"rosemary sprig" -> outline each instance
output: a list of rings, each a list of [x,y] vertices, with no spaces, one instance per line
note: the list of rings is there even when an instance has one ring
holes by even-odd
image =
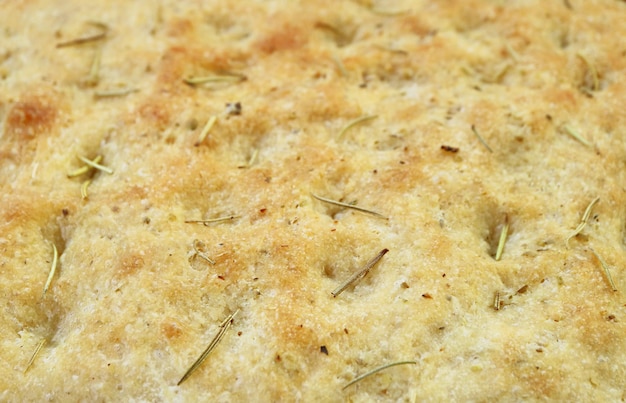
[[[338,135],[338,138],[342,138],[345,133],[350,129],[360,124],[368,121],[377,118],[377,115],[365,115],[367,116],[362,116],[353,120],[347,124],[347,125],[342,128]]]
[[[82,175],[88,172],[88,171],[93,167],[89,165],[85,165],[67,174],[67,177],[70,178]],[[96,164],[97,164],[102,160],[102,156],[99,155],[91,161]]]
[[[609,270],[609,268],[606,262],[596,253],[594,249],[590,247],[589,250],[593,253],[600,263],[603,269],[611,287],[614,292],[618,291],[613,280]]]
[[[217,75],[196,77],[192,77],[184,78],[183,81],[187,84],[193,86],[215,83],[235,83],[240,82],[246,80],[246,76],[237,74],[227,74],[223,75]]]
[[[37,345],[23,372],[26,373],[33,363],[36,357],[46,342],[46,338],[43,338]]]
[[[210,224],[220,222],[233,220],[237,218],[239,218],[239,216],[235,215],[229,215],[231,216],[226,216],[209,219],[203,220],[186,220],[183,222],[187,223],[202,224],[206,226],[209,226]]]
[[[220,325],[218,332],[210,343],[204,351],[196,361],[192,365],[183,376],[177,384],[177,386],[181,385],[185,380],[189,378],[196,369],[200,366],[210,353],[214,350],[217,345],[221,340],[232,324],[234,318],[240,310],[237,310],[226,318]]]
[[[53,242],[52,247],[53,245],[53,258],[50,270],[45,284],[43,289],[42,298],[44,297],[50,286],[53,278],[55,274],[57,268],[58,258],[58,251],[56,246]]]
[[[217,116],[214,115],[209,118],[207,122],[203,128],[199,136],[198,141],[193,145],[198,146],[205,140],[205,139],[217,120]]]
[[[505,223],[502,229],[499,240],[495,258],[496,261],[499,261],[501,258],[508,233],[509,227],[508,215],[505,215]]]
[[[493,151],[483,138],[478,132],[474,124],[472,124],[471,129],[475,135],[478,139],[489,152],[493,153]]]
[[[87,199],[88,197],[88,188],[91,183],[91,180],[85,180],[81,186],[81,195],[82,199]]]
[[[94,93],[94,97],[99,98],[106,98],[124,96],[139,91],[139,89],[135,88],[122,88],[115,90],[111,90],[95,91]]]
[[[113,174],[114,171],[110,168],[102,165],[96,162],[79,155],[78,158],[83,162],[93,168],[100,170],[109,174]]]
[[[599,202],[600,198],[596,197],[587,207],[578,226],[567,238],[565,242],[567,247],[569,248],[569,243],[570,239],[576,236],[583,230],[586,225],[589,218],[590,218],[593,207]]]
[[[568,134],[575,139],[584,145],[590,147],[592,146],[591,142],[590,142],[584,138],[574,129],[571,126],[567,125],[563,127],[563,128],[567,134]]]
[[[312,193],[311,196],[320,201],[339,206],[356,210],[365,213],[373,215],[380,218],[386,219],[388,218],[381,214],[374,211],[350,204],[322,197]]]
[[[339,286],[334,290],[332,292],[333,297],[336,297],[342,293],[346,288],[365,277],[368,273],[381,259],[389,250],[386,248],[382,250],[378,254],[364,265],[363,268],[356,272],[352,275]]]
[[[350,386],[376,373],[391,367],[402,365],[411,364],[417,364],[417,361],[398,361],[400,362],[395,362],[378,367],[356,378],[344,386],[343,389],[344,390]]]

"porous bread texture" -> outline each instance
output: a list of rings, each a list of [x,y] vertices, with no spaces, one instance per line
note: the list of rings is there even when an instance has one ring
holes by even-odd
[[[517,1],[169,1],[152,2],[27,0],[3,3],[0,28],[0,401],[516,401],[520,400],[617,401],[626,399],[626,245],[626,113],[626,2],[613,0]],[[239,309],[232,326],[199,369],[178,387],[177,383],[214,337],[222,320]],[[331,291],[385,247],[389,251],[363,280],[333,299]],[[83,165],[76,157],[103,155],[102,164],[115,170],[68,179],[67,173]],[[190,86],[182,79],[225,74],[243,74],[244,81]],[[94,20],[110,27],[105,40],[57,48],[57,44],[99,32]],[[387,216],[388,220],[318,201],[312,194],[359,205]],[[379,366],[406,359],[417,363],[389,368],[342,390],[349,381]],[[601,197],[582,233],[564,244],[594,197]],[[41,294],[51,266],[53,243],[60,252],[58,268],[45,298]],[[511,224],[500,262],[493,258],[506,219]],[[613,292],[592,247],[607,263],[618,291]],[[219,118],[205,140],[196,146],[202,128],[213,115]],[[138,90],[116,97],[97,97],[95,93],[122,88]],[[350,121],[369,114],[376,117],[337,136]],[[206,225],[184,222],[232,215],[238,218]],[[215,264],[194,257],[194,240]],[[88,199],[81,199],[80,185],[91,175]],[[96,81],[90,73],[98,51],[102,55]],[[27,371],[27,364],[40,340],[47,341]],[[225,104],[241,103],[241,114],[234,114]],[[490,148],[490,152],[472,131],[472,125]],[[588,146],[567,132],[576,131]],[[496,293],[502,303],[494,310]]]

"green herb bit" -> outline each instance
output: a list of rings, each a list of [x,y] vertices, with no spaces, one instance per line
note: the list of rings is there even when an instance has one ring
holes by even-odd
[[[595,205],[599,202],[600,198],[596,197],[587,207],[578,226],[574,231],[574,232],[569,235],[566,240],[566,245],[569,249],[569,243],[570,239],[578,235],[585,227],[591,215],[592,210]]]
[[[494,303],[493,307],[496,311],[500,310],[500,292],[498,291],[496,291],[494,298]]]
[[[386,248],[382,250],[378,254],[364,265],[363,268],[356,272],[352,275],[332,292],[333,297],[336,297],[342,293],[346,289],[351,285],[355,283],[365,277],[368,273],[382,258],[389,250]]]
[[[91,183],[91,180],[85,180],[81,186],[81,196],[83,200],[87,199],[88,197],[88,188]]]
[[[584,138],[574,129],[571,126],[567,125],[563,127],[567,134],[568,134],[575,139],[584,145],[590,147],[592,146],[591,142],[590,142]]]
[[[600,263],[603,269],[611,287],[614,292],[618,291],[612,278],[609,268],[607,264],[595,251],[595,250],[590,247],[591,252],[593,253]]]
[[[348,208],[375,216],[381,218],[386,219],[388,218],[381,214],[374,211],[370,210],[350,204],[330,199],[313,194],[311,194],[314,198],[320,201],[339,206],[343,207]]]
[[[338,138],[342,138],[345,133],[350,129],[358,125],[373,119],[377,118],[377,115],[365,115],[367,116],[362,116],[353,120],[347,124],[347,125],[342,128],[338,135]]]
[[[43,289],[42,298],[44,297],[50,286],[53,278],[55,274],[57,268],[58,258],[58,251],[56,246],[53,242],[52,247],[53,245],[53,258],[50,270],[45,284]]]
[[[216,117],[215,115],[210,117],[200,133],[198,140],[198,141],[193,145],[198,146],[204,141],[217,120],[217,115]]]
[[[391,367],[402,365],[411,364],[417,364],[417,361],[400,361],[381,366],[374,369],[356,378],[347,384],[343,388],[344,390],[350,386],[376,373]]]
[[[32,365],[36,357],[46,342],[46,338],[43,338],[37,345],[23,372],[26,373],[28,370]]]
[[[247,79],[245,75],[231,74],[226,75],[214,75],[210,76],[194,77],[184,78],[183,80],[186,84],[194,86],[206,84],[217,83],[235,83],[243,81]]]
[[[472,124],[471,128],[473,132],[478,139],[489,152],[493,153],[493,151],[483,138],[478,132],[474,124]]]
[[[213,223],[214,223],[233,220],[237,218],[239,218],[239,216],[235,215],[229,215],[231,216],[226,216],[209,219],[203,220],[186,220],[183,222],[187,223],[204,224],[202,225],[208,226]]]
[[[508,234],[509,226],[508,216],[505,215],[505,223],[503,227],[501,232],[497,249],[495,259],[498,262],[501,258],[506,240]]]
[[[139,89],[133,88],[121,88],[116,90],[96,91],[94,93],[94,97],[99,98],[107,98],[124,96],[139,91]]]
[[[598,73],[595,67],[585,56],[580,53],[577,53],[577,56],[583,60],[587,67],[592,80],[592,86],[590,90],[595,91],[599,90],[600,87],[599,82],[599,78]]]
[[[237,310],[232,314],[227,317],[220,325],[220,329],[208,346],[200,356],[187,371],[177,384],[177,386],[181,385],[185,380],[189,378],[196,369],[200,366],[210,353],[214,350],[217,345],[221,340],[232,324],[234,318],[240,310]]]
[[[67,177],[70,178],[82,175],[88,172],[92,167],[89,165],[84,165],[84,166],[77,169],[67,174]],[[98,155],[92,162],[97,164],[98,163],[102,160],[102,156]]]
[[[79,155],[78,158],[83,162],[91,167],[107,173],[112,175],[114,171],[110,168],[99,164],[99,163],[93,161]]]

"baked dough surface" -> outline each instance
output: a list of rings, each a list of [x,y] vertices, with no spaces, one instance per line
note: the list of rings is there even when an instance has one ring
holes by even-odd
[[[6,401],[479,401],[618,401],[626,399],[626,45],[626,2],[613,0],[517,1],[478,0],[404,1],[161,1],[157,2],[24,0],[3,2],[0,25],[0,400]],[[181,386],[176,384],[215,336],[223,319],[239,309],[231,327],[203,364]],[[389,251],[363,280],[333,299],[331,291],[385,247]],[[77,155],[101,160],[114,174],[96,171],[68,179],[67,173],[83,166]],[[374,210],[388,219],[320,202],[312,194]],[[342,390],[349,381],[381,365],[407,360],[417,363],[386,369]],[[566,243],[591,200],[599,197],[582,232]],[[53,243],[59,250],[58,267],[45,297],[41,295],[51,266]],[[192,86],[182,79],[228,75],[224,81]],[[510,224],[500,262],[493,259],[505,221]],[[57,45],[102,33],[107,26],[106,38],[81,44]],[[238,218],[205,225],[184,222],[233,215]],[[204,141],[196,145],[207,120],[218,117]],[[613,290],[593,249],[607,264],[617,291]],[[373,118],[339,133],[352,120],[373,114]],[[102,91],[135,90],[127,94],[102,98]],[[81,198],[81,185],[91,176],[87,199]],[[27,364],[41,340],[47,340],[28,369]],[[214,264],[194,255],[194,243]],[[478,140],[472,125],[492,151]]]

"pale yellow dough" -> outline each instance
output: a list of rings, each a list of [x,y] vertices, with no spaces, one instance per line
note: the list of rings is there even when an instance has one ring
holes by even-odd
[[[381,401],[623,401],[626,397],[626,107],[626,3],[618,0],[257,1],[138,1],[19,0],[1,2],[0,21],[0,401],[253,401],[358,402]],[[221,321],[239,309],[229,330],[201,366],[181,386],[176,384],[218,332]],[[390,250],[362,279],[335,298],[330,293],[384,248]],[[71,179],[66,175],[83,165],[78,155],[93,159],[99,155],[112,174],[94,170]],[[385,218],[318,201],[312,194],[374,210]],[[399,361],[417,362],[388,368],[342,390],[351,380],[377,367]],[[594,198],[600,197],[581,233],[565,243]],[[53,262],[53,244],[59,249],[58,267],[44,298],[42,292]],[[493,259],[506,218],[510,224],[500,262]],[[105,38],[67,46],[56,45],[104,32]],[[193,86],[183,80],[216,76],[222,81]],[[612,291],[606,273],[591,248],[606,262],[618,291]],[[184,221],[233,216],[237,218],[203,225]],[[359,117],[374,115],[342,133],[342,128]],[[213,116],[218,117],[199,145],[200,134]],[[27,364],[42,339],[45,343],[27,370]]]

